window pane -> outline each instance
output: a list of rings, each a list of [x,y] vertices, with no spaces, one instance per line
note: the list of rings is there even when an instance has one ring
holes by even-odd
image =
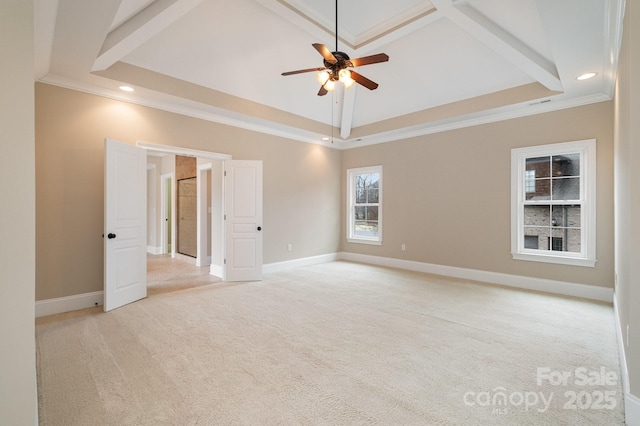
[[[378,203],[379,201],[379,189],[377,188],[369,188],[368,190],[367,203]]]
[[[358,176],[356,179],[355,200],[356,203],[361,204],[366,203],[366,192]]]
[[[377,223],[378,217],[378,207],[376,206],[369,206],[367,207],[366,208],[366,220],[369,221],[376,221]]]
[[[368,174],[355,175],[355,197],[356,203],[378,203],[379,179],[379,173],[372,173]]]
[[[566,232],[566,251],[570,252],[579,253],[581,252],[581,229],[567,229]]]
[[[548,250],[548,240],[550,236],[550,227],[524,227],[524,236],[525,248],[531,249]]]
[[[544,205],[542,206],[524,206],[524,226],[550,226],[550,205]]]
[[[553,251],[564,251],[564,239],[561,237],[559,237],[554,236],[549,239],[549,249]],[[555,231],[554,234],[555,236]]]
[[[362,206],[356,206],[355,209],[354,213],[356,221],[357,220],[364,220],[366,217],[366,207]]]
[[[550,250],[579,253],[581,250],[581,232],[579,229],[555,228],[552,231],[551,246]]]
[[[569,178],[553,179],[553,200],[580,200],[580,177],[575,178]]]
[[[527,158],[526,161],[525,170],[535,170],[535,174],[537,178],[543,178],[550,177],[550,165],[551,159],[549,155],[544,157],[537,157]]]
[[[552,206],[552,218],[551,222],[552,226],[565,227],[566,223],[567,215],[566,206]]]
[[[567,222],[566,227],[581,228],[581,205],[572,205],[570,206],[566,206],[567,214]]]
[[[534,191],[530,192],[526,192],[526,200],[549,200],[551,192],[550,190],[551,186],[551,181],[548,177],[543,179],[536,179],[535,182]]]
[[[353,235],[359,237],[378,237],[378,221],[355,221],[354,226]]]
[[[552,219],[552,226],[565,227],[570,227],[579,228],[581,221],[581,207],[578,205],[563,205],[561,206],[557,205],[553,206]]]
[[[570,154],[553,156],[553,176],[580,176],[580,153],[573,153],[575,154]]]

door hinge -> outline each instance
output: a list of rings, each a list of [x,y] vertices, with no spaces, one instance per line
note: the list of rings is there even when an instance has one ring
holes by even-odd
[[[226,259],[224,259],[224,263],[226,266]]]
[[[225,221],[227,218],[225,213],[224,218]]]
[[[225,169],[224,174],[225,178],[227,176],[227,172]]]

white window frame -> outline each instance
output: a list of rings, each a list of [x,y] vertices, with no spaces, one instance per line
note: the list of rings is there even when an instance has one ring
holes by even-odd
[[[577,141],[513,149],[511,153],[511,251],[513,259],[531,261],[553,263],[578,266],[594,267],[596,263],[596,145],[595,139]],[[575,154],[580,154],[580,192],[581,218],[581,252],[577,253],[528,249],[524,249],[524,207],[526,199],[525,174],[527,158],[558,155]],[[548,204],[553,205],[550,199]]]
[[[382,165],[373,166],[349,169],[347,171],[347,231],[347,242],[356,243],[378,245],[382,245],[382,231],[383,217],[382,213],[383,207],[383,169]],[[378,203],[374,204],[378,206],[378,233],[377,237],[371,237],[357,236],[353,235],[354,224],[355,220],[355,176],[363,174],[369,174],[372,173],[379,173],[379,182]]]

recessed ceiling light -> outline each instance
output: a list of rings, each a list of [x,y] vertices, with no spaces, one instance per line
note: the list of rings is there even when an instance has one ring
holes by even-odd
[[[577,77],[577,80],[581,81],[584,80],[590,79],[596,76],[598,74],[594,72],[587,72],[589,73],[585,73]]]
[[[324,141],[328,141],[331,139],[328,137],[322,137],[321,139]]]
[[[119,89],[120,89],[127,92],[133,92],[134,90],[133,88],[129,86],[123,85],[124,86],[120,86]]]

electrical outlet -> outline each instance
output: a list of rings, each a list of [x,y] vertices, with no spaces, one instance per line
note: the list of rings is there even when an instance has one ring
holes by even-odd
[[[287,246],[287,250],[290,251],[292,251],[292,244],[288,244]]]
[[[401,250],[404,251],[406,250],[406,245],[404,244],[401,245]]]

